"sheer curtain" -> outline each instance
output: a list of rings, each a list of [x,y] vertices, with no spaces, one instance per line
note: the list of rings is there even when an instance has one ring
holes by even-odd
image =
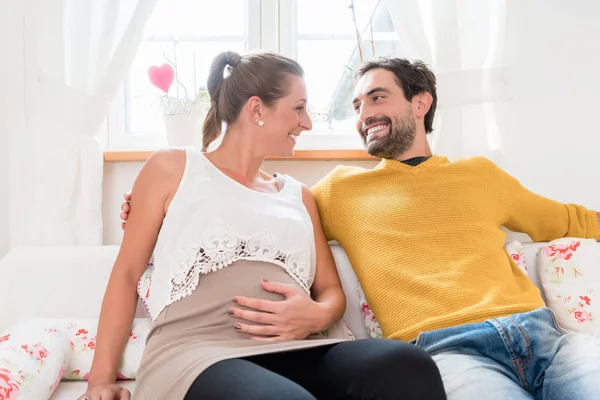
[[[498,116],[500,103],[510,98],[509,74],[503,64],[506,17],[506,0],[384,0],[403,46],[411,58],[421,59],[433,68],[438,79],[438,107],[434,132],[430,139],[434,152],[452,159],[476,155],[486,156],[496,162],[501,164],[502,150],[501,130],[504,122]]]
[[[102,191],[103,155],[98,135],[113,97],[132,62],[141,39],[144,25],[154,9],[157,0],[22,0],[18,8],[12,8],[16,18],[22,18],[23,59],[16,60],[15,69],[22,63],[22,85],[17,85],[22,91],[22,113],[8,118],[21,118],[22,122],[8,125],[21,128],[9,130],[9,150],[10,236],[11,246],[28,245],[98,245],[102,243]]]

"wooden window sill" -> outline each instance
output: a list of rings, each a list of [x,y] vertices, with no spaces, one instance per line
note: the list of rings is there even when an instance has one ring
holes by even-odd
[[[377,161],[379,159],[368,154],[363,150],[296,150],[292,158],[287,158],[267,157],[268,160],[298,160],[311,161],[346,160]],[[117,162],[145,162],[153,152],[152,150],[106,150],[104,153],[104,162],[116,163]]]

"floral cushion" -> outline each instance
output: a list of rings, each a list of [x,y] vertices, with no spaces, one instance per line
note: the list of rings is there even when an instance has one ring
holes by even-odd
[[[509,256],[513,261],[525,274],[525,275],[529,276],[528,271],[527,261],[525,257],[525,254],[523,246],[520,242],[516,241],[509,242],[505,246],[505,250]]]
[[[91,367],[95,351],[98,319],[73,319],[66,322],[66,327],[71,350],[71,357],[63,380],[87,380]],[[146,318],[136,318],[133,323],[117,375],[117,379],[135,379],[137,374],[145,344],[146,337],[150,329],[151,323],[150,319]]]
[[[382,331],[380,326],[375,316],[367,302],[363,291],[359,283],[357,287],[359,298],[359,304],[363,318],[364,323],[368,333],[370,337],[375,338],[382,338]]]
[[[363,291],[359,283],[357,283],[357,288],[359,299],[359,305],[363,317],[363,321],[370,337],[375,338],[382,338],[382,331],[380,325],[373,312],[368,304]],[[506,244],[505,249],[508,255],[521,270],[528,276],[528,267],[523,246],[519,241],[514,241]]]
[[[600,338],[600,315],[597,310],[599,299],[596,299],[596,294],[600,292],[600,247],[594,240],[565,238],[553,241],[540,250],[538,258],[538,271],[541,283],[547,299],[548,305],[555,313],[559,324],[568,331],[594,334]]]
[[[19,323],[8,328],[0,334],[0,400],[45,400],[51,396],[62,378],[70,356],[69,341],[64,331],[52,324],[41,324],[33,320]]]

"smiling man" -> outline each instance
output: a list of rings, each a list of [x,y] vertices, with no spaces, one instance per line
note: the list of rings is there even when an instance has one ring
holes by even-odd
[[[431,132],[437,101],[435,76],[422,62],[400,59],[378,59],[364,63],[356,72],[356,91],[353,103],[357,118],[357,128],[369,154],[383,158],[373,170],[339,166],[313,188],[328,239],[337,241],[344,247],[371,306],[380,323],[385,337],[414,342],[432,355],[440,368],[449,399],[475,399],[484,395],[488,399],[595,399],[600,391],[600,350],[584,335],[567,334],[557,325],[553,314],[545,305],[537,288],[504,252],[505,234],[501,226],[529,234],[534,241],[550,241],[564,236],[599,239],[598,214],[581,206],[561,204],[528,191],[514,178],[485,158],[474,158],[451,162],[445,157],[432,155],[426,135]]]

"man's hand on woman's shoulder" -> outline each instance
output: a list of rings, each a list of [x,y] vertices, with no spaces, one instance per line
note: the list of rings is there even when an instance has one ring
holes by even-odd
[[[128,217],[130,209],[131,191],[129,191],[123,195],[125,200],[121,205],[121,211],[122,211],[120,215],[122,221],[121,223],[121,227],[123,230],[125,229],[126,221]]]
[[[152,164],[154,169],[158,169],[164,172],[171,171],[174,173],[182,173],[177,170],[182,170],[182,166],[185,166],[185,150],[174,148],[164,148],[166,149],[161,149],[153,153],[147,161],[146,164]],[[124,194],[124,201],[121,205],[121,227],[124,231],[129,215],[132,192],[131,190]]]

